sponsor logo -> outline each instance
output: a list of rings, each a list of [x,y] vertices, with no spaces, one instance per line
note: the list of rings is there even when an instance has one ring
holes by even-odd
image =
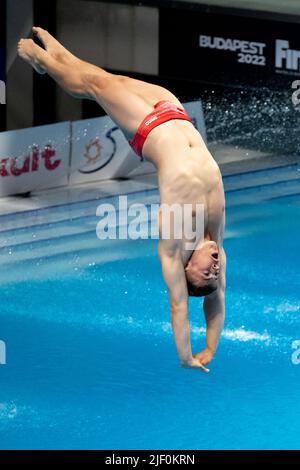
[[[203,35],[199,35],[199,47],[213,49],[221,51],[227,51],[237,53],[237,62],[240,63],[252,65],[265,66],[266,64],[266,58],[264,54],[265,53],[266,43],[250,41],[245,40],[211,36]]]
[[[6,104],[6,85],[4,81],[0,80],[0,104]]]
[[[108,165],[115,155],[117,150],[117,145],[113,133],[120,130],[118,127],[114,127],[109,130],[105,136],[106,140],[102,143],[99,138],[91,139],[85,147],[85,151],[84,156],[86,163],[78,171],[83,174],[91,174],[97,172],[103,168]]]
[[[277,69],[281,69],[289,71],[300,71],[300,51],[298,50],[290,49],[289,45],[289,41],[285,40],[276,40],[275,61],[275,66]]]
[[[41,165],[44,165],[45,169],[49,171],[53,171],[57,169],[61,163],[60,159],[56,158],[56,150],[49,144],[44,147],[41,151],[37,145],[33,145],[30,154],[20,157],[12,157],[10,156],[0,159],[0,177],[6,177],[11,176],[18,177],[25,174],[31,173],[38,172]]]
[[[91,139],[89,143],[85,146],[86,151],[84,155],[85,159],[87,160],[88,164],[93,164],[97,162],[101,157],[102,146],[99,139],[97,138],[95,139]]]

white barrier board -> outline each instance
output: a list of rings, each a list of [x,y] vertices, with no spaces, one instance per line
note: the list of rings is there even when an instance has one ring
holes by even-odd
[[[70,184],[81,183],[115,178],[120,177],[126,177],[131,170],[139,165],[140,159],[133,153],[123,133],[109,117],[107,116],[88,120],[78,121],[72,123],[72,150],[71,167]]]
[[[122,132],[109,117],[105,117],[68,123],[63,123],[15,131],[0,133],[0,196],[12,195],[25,192],[56,187],[65,185],[96,181],[156,172],[154,165],[147,161],[141,162],[139,157],[132,150]],[[206,136],[204,119],[201,100],[183,104],[186,110],[205,141]]]
[[[62,123],[20,130],[0,133],[0,196],[13,195],[35,190],[46,189],[62,186],[68,184],[68,180],[70,149],[70,122]]]

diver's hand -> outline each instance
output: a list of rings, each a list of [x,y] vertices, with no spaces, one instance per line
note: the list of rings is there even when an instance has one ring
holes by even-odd
[[[206,348],[204,350],[200,352],[193,356],[194,359],[196,359],[204,366],[212,361],[214,355],[212,351],[210,349]]]
[[[190,368],[199,369],[206,373],[210,372],[209,371],[202,363],[196,356],[194,356],[188,361],[181,361],[181,367],[186,368]]]

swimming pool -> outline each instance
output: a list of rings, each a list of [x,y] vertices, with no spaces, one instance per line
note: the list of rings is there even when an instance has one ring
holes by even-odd
[[[1,217],[1,286],[0,339],[6,342],[8,364],[0,366],[0,449],[299,449],[300,421],[300,366],[292,363],[292,342],[300,339],[299,239],[300,221],[300,174],[297,164],[280,168],[226,177],[227,207],[227,227],[225,245],[228,257],[227,320],[219,349],[209,374],[179,368],[171,331],[166,290],[162,278],[155,240],[99,242],[95,233],[97,200]],[[199,300],[191,299],[192,342],[194,350],[200,350],[204,343],[204,321]],[[130,195],[130,201],[158,202],[157,190]]]

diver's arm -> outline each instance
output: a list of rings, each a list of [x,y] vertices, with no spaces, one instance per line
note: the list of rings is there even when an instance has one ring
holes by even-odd
[[[223,248],[220,254],[221,260],[221,270],[218,289],[210,295],[206,296],[203,303],[203,307],[206,323],[206,348],[201,352],[195,355],[203,364],[208,364],[213,357],[217,349],[221,333],[223,329],[225,316],[225,285],[226,263],[226,256]]]
[[[219,288],[211,297],[207,296],[204,301],[203,307],[206,321],[206,349],[210,351],[214,355],[218,346],[219,341],[221,333],[223,329],[225,316],[225,297],[224,292]]]
[[[198,368],[206,370],[198,359],[194,358],[192,354],[190,338],[190,328],[188,316],[188,295],[184,268],[178,251],[172,252],[164,248],[168,242],[163,242],[161,241],[159,245],[159,251],[162,267],[163,276],[169,291],[171,314],[171,321],[176,347],[181,367],[187,367]]]

